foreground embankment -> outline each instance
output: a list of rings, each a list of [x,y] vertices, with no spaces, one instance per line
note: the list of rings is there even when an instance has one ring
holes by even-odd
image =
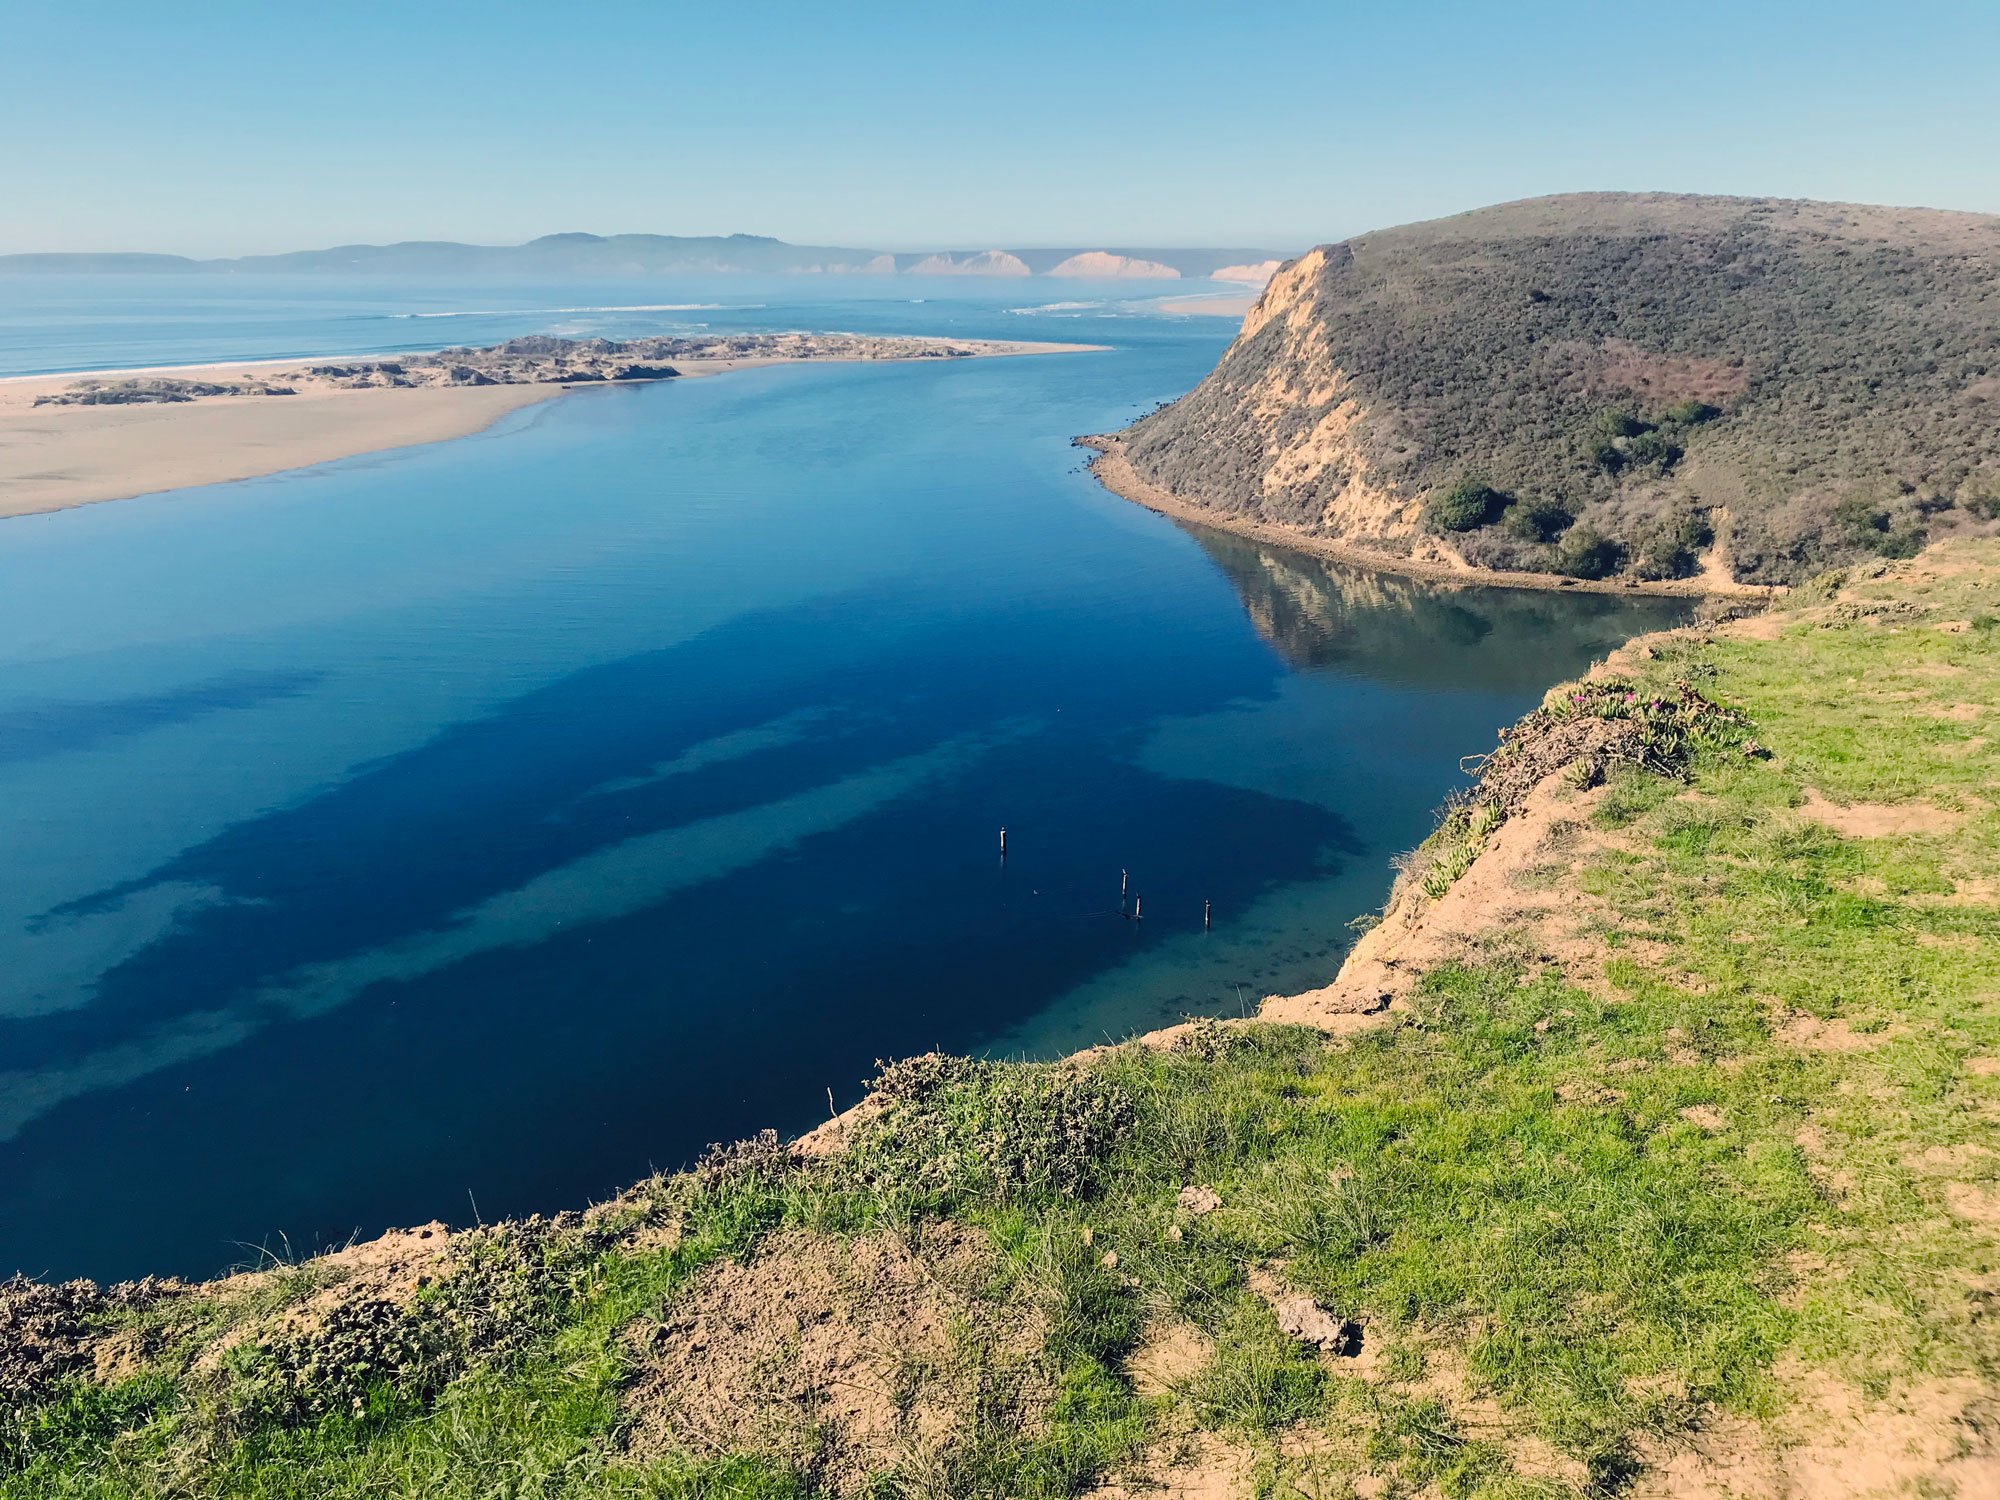
[[[1088,351],[1099,346],[837,334],[767,334],[605,341],[531,337],[484,349],[454,349],[407,356],[265,361],[0,379],[0,517],[52,511],[89,503],[250,478],[364,454],[458,438],[482,431],[509,413],[580,387],[702,376],[781,363],[931,360]]]
[[[0,1296],[0,1496],[215,1495],[1315,1495],[1990,1496],[2000,1482],[2000,806],[2000,543],[1982,540],[1814,582],[1778,613],[1639,639],[1505,733],[1327,989],[1268,1002],[1256,1022],[1199,1022],[1056,1064],[1008,1065],[929,1056],[885,1067],[866,1103],[800,1142],[746,1141],[583,1214],[449,1232],[440,1224],[208,1284],[10,1285]]]

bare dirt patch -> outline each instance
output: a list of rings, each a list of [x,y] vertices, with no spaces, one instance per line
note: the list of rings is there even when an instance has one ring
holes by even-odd
[[[1210,1431],[1171,1436],[1150,1449],[1132,1474],[1088,1492],[1088,1500],[1246,1500],[1252,1493],[1254,1454],[1247,1444],[1232,1441]]]
[[[1126,1361],[1126,1370],[1137,1392],[1143,1396],[1163,1395],[1207,1367],[1214,1355],[1214,1341],[1191,1324],[1170,1323],[1153,1326]]]
[[[834,1496],[863,1494],[884,1472],[901,1467],[932,1467],[970,1434],[978,1417],[1032,1430],[1049,1396],[1037,1359],[1044,1331],[1041,1316],[1021,1300],[990,1295],[998,1258],[983,1234],[945,1222],[912,1237],[887,1231],[852,1240],[794,1231],[774,1238],[751,1262],[712,1265],[658,1325],[633,1331],[640,1368],[627,1400],[636,1422],[631,1443],[638,1452],[677,1450],[706,1455],[751,1451],[773,1455]]]
[[[1606,339],[1597,353],[1596,368],[1585,375],[1594,389],[1610,394],[1621,393],[1638,397],[1652,407],[1692,398],[1725,406],[1743,392],[1751,372],[1743,363],[1722,358],[1653,353],[1625,339]]]
[[[1654,1440],[1643,1446],[1644,1471],[1631,1492],[1635,1500],[1871,1500],[1875,1497],[1916,1494],[1977,1500],[2000,1493],[2000,1454],[1994,1447],[1996,1413],[1990,1392],[1971,1380],[1930,1383],[1877,1403],[1829,1376],[1787,1364],[1778,1374],[1796,1395],[1790,1409],[1810,1425],[1810,1436],[1762,1427],[1745,1417],[1717,1416],[1687,1440],[1668,1448]]]
[[[1692,1105],[1679,1110],[1681,1118],[1711,1134],[1719,1133],[1727,1128],[1727,1120],[1720,1110],[1711,1105]]]
[[[1731,623],[1726,630],[1728,634],[1736,638],[1762,642],[1770,642],[1779,639],[1790,620],[1782,615],[1766,614]]]
[[[1882,1046],[1900,1033],[1896,1027],[1874,1032],[1855,1032],[1843,1018],[1823,1019],[1804,1012],[1791,1012],[1784,1015],[1773,1028],[1773,1039],[1782,1044],[1803,1050],[1844,1053],[1870,1050]]]
[[[1970,1223],[2000,1228],[2000,1192],[1989,1186],[1953,1181],[1944,1184],[1943,1191],[1946,1205],[1955,1216]]]
[[[1834,803],[1815,790],[1807,789],[1801,811],[1805,816],[1847,837],[1865,838],[1936,835],[1954,832],[1964,821],[1964,813],[1919,802],[1891,804],[1854,803],[1845,805]]]

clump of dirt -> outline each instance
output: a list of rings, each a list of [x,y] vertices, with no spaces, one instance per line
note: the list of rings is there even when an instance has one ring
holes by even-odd
[[[777,1235],[749,1262],[714,1264],[675,1304],[664,1322],[632,1331],[639,1369],[627,1397],[634,1451],[769,1454],[835,1496],[861,1495],[887,1470],[936,1467],[984,1422],[1033,1431],[1052,1394],[1040,1360],[1046,1320],[1025,1298],[992,1296],[998,1258],[983,1234],[946,1221],[912,1236],[886,1231],[850,1240],[798,1231]]]
[[[1274,1309],[1281,1332],[1307,1346],[1338,1356],[1351,1356],[1359,1353],[1362,1346],[1361,1328],[1352,1321],[1330,1313],[1310,1297],[1296,1295],[1280,1299]]]
[[[1201,1217],[1221,1207],[1221,1197],[1212,1187],[1200,1184],[1191,1184],[1180,1189],[1176,1199],[1176,1207],[1192,1217]]]

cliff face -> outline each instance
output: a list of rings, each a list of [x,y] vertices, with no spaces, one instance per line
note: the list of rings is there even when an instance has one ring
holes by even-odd
[[[909,273],[917,275],[1026,277],[1032,274],[1030,268],[1020,259],[1005,251],[990,250],[956,258],[947,253],[932,254],[909,267]]]
[[[1071,256],[1059,263],[1047,273],[1053,277],[1139,279],[1178,279],[1181,273],[1174,268],[1152,260],[1101,251],[1088,251]]]
[[[1661,579],[1726,568],[1749,581],[1787,581],[1859,554],[1904,555],[1944,531],[1985,529],[2000,509],[2000,218],[1929,211],[1662,195],[1581,195],[1512,204],[1317,248],[1277,272],[1214,372],[1187,396],[1129,429],[1125,452],[1139,477],[1215,514],[1396,554],[1496,568]]]

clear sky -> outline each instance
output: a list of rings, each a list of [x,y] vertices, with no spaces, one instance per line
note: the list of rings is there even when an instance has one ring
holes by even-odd
[[[397,0],[0,3],[0,251],[142,249],[213,255],[412,238],[513,242],[549,232],[769,233],[794,241],[897,249],[1007,245],[1257,245],[1284,249],[1504,199],[1574,189],[1656,189],[1817,197],[2000,211],[2000,0],[1501,3],[1044,4],[1031,0],[641,2]]]

